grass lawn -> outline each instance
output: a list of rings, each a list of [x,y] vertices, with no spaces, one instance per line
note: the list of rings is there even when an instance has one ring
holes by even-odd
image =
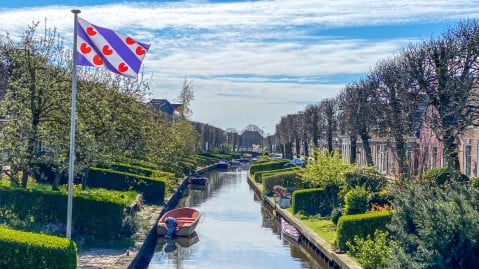
[[[299,214],[294,214],[295,217],[299,219],[313,231],[326,241],[333,246],[336,239],[336,227],[333,222],[329,219],[318,216],[306,216]],[[293,214],[291,207],[287,209]]]

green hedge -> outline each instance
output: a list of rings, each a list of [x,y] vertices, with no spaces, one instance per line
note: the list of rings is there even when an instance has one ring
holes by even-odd
[[[272,160],[265,162],[255,162],[250,165],[250,174],[253,175],[257,172],[261,171],[282,169],[286,163],[290,161],[286,159],[281,159],[283,160]]]
[[[279,173],[291,171],[300,171],[301,168],[297,167],[298,166],[294,166],[292,167],[285,168],[274,170],[269,170],[259,171],[255,173],[254,174],[254,179],[256,183],[262,183],[262,178],[265,176],[267,176]]]
[[[134,190],[142,194],[145,201],[149,203],[162,203],[164,199],[167,178],[158,178],[141,176],[134,174],[107,169],[102,168],[92,167],[89,172],[87,183],[89,187],[97,187],[121,191]]]
[[[362,214],[352,215],[344,215],[340,217],[337,226],[337,235],[336,244],[339,249],[344,250],[348,250],[346,243],[347,241],[353,242],[355,236],[359,236],[361,238],[366,239],[368,235],[373,238],[376,230],[386,230],[386,225],[390,223],[391,219],[391,211],[377,211],[375,212]]]
[[[18,231],[0,227],[0,268],[29,268],[62,269],[77,268],[77,248],[74,242],[68,239],[49,235]]]
[[[112,240],[117,238],[121,231],[124,217],[124,208],[134,201],[135,193],[126,193],[116,192],[99,189],[85,191],[75,190],[73,198],[72,219],[73,228],[74,232],[86,236],[90,239],[95,240]],[[0,214],[6,221],[16,221],[8,225],[18,227],[27,227],[32,225],[63,224],[66,222],[67,214],[67,193],[58,191],[43,191],[12,187],[0,186]]]
[[[322,216],[330,215],[333,208],[338,207],[338,189],[335,187],[329,187],[325,189],[321,188],[314,188],[298,190],[293,192],[292,199],[292,207],[294,213],[302,212],[309,215],[314,215],[319,214]]]
[[[295,187],[303,188],[304,184],[301,178],[301,174],[297,171],[292,170],[292,171],[281,172],[273,173],[263,176],[262,180],[263,190],[264,194],[268,195],[273,192],[273,187],[276,185],[280,185],[286,188]]]

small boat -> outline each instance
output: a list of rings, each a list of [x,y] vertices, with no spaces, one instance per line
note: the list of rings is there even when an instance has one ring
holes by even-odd
[[[230,167],[240,167],[241,163],[239,160],[231,160],[230,165]]]
[[[220,159],[216,165],[216,168],[219,169],[228,169],[230,165],[229,161],[224,159]]]
[[[168,211],[162,216],[158,222],[157,227],[157,235],[162,236],[167,235],[168,230],[167,228],[166,221],[168,217],[172,217],[176,220],[177,224],[175,234],[177,236],[185,236],[187,237],[193,234],[201,216],[200,212],[195,209],[187,207],[182,207],[184,208],[179,208]]]
[[[188,184],[199,185],[205,185],[207,184],[209,179],[206,177],[205,177],[198,173],[194,173],[187,177],[188,183]]]
[[[281,231],[282,235],[294,240],[295,241],[299,241],[300,237],[300,234],[298,230],[291,224],[281,217]]]

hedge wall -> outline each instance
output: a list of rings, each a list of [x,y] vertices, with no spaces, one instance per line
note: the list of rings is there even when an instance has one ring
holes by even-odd
[[[73,231],[94,240],[112,240],[117,238],[122,228],[122,223],[124,216],[124,208],[134,200],[134,194],[127,195],[123,193],[104,190],[90,190],[86,192],[74,191],[72,217]],[[42,225],[51,224],[65,224],[67,216],[67,193],[58,191],[42,191],[20,188],[0,186],[0,215],[8,219],[25,222],[24,226],[33,223]]]
[[[64,269],[77,268],[77,248],[75,243],[71,240],[64,238],[42,234],[18,231],[0,227],[0,268],[20,269],[27,268]]]
[[[162,203],[164,199],[166,186],[166,178],[161,178],[147,177],[129,173],[117,171],[110,169],[91,167],[88,176],[87,185],[90,187],[99,187],[113,190],[126,191],[132,189],[142,194],[146,203]]]
[[[293,212],[297,213],[301,211],[309,215],[314,215],[319,214],[322,216],[330,215],[333,208],[338,206],[338,188],[330,187],[326,189],[320,188],[314,188],[298,190],[293,192],[292,199],[292,204]]]
[[[272,170],[282,169],[284,165],[285,164],[289,162],[289,160],[285,159],[281,159],[283,160],[272,160],[265,162],[256,162],[252,163],[249,170],[251,175],[253,175],[257,172],[259,171]]]
[[[255,173],[254,174],[254,179],[256,183],[262,183],[262,178],[265,176],[267,176],[279,173],[291,171],[298,171],[301,169],[298,167],[295,166],[291,167],[274,170],[269,170],[259,171]]]
[[[263,176],[262,180],[263,190],[264,194],[270,194],[273,190],[273,186],[280,185],[287,188],[294,187],[298,187],[303,188],[304,186],[302,179],[301,181],[301,176],[299,172],[294,170],[289,171],[273,173]]]
[[[369,234],[373,239],[374,233],[377,229],[382,230],[386,230],[386,225],[390,223],[391,219],[391,211],[376,211],[376,212],[352,215],[344,215],[340,217],[337,226],[337,235],[336,244],[339,249],[344,250],[349,250],[345,242],[351,241],[352,243],[356,235],[362,238],[366,239]]]

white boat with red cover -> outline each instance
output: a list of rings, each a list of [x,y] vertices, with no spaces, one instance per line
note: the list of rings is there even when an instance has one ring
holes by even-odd
[[[300,233],[299,232],[293,225],[288,222],[282,217],[280,217],[281,221],[281,231],[282,235],[294,240],[295,241],[299,241],[300,237]]]
[[[168,217],[173,217],[177,223],[175,235],[178,236],[189,236],[193,234],[201,216],[201,213],[197,210],[192,208],[186,207],[181,208],[173,209],[167,212],[162,216],[158,222],[157,227],[157,235],[162,236],[166,235],[168,230],[167,229],[166,221]]]

